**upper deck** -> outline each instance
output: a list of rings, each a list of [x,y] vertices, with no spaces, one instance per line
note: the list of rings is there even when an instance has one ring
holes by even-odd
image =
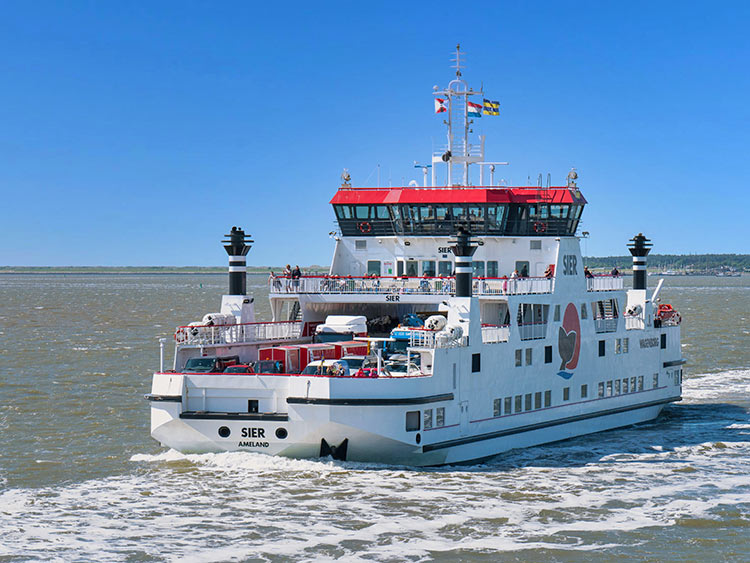
[[[356,188],[344,184],[330,201],[334,208],[342,236],[448,236],[454,234],[459,226],[464,226],[475,236],[575,236],[586,200],[576,186],[542,188],[538,187],[428,187]]]

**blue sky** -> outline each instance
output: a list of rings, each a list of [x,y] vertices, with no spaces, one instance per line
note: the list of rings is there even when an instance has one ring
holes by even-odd
[[[445,135],[432,106],[432,87],[451,80],[450,57],[457,41],[467,53],[466,81],[501,101],[501,118],[483,118],[477,130],[487,134],[487,158],[511,161],[501,175],[516,186],[547,172],[559,186],[573,165],[589,205],[584,212],[587,255],[626,254],[625,242],[640,230],[651,237],[658,253],[749,252],[747,175],[750,144],[750,2],[477,2],[451,14],[452,3],[353,3],[149,2],[3,2],[0,28],[0,183],[3,199],[0,227],[0,265],[224,265],[226,258],[218,242],[233,224],[243,226],[257,241],[248,258],[251,265],[330,262],[333,214],[328,203],[339,184],[342,168],[349,168],[355,185],[374,185],[379,163],[382,186],[422,179],[412,161],[426,159]]]

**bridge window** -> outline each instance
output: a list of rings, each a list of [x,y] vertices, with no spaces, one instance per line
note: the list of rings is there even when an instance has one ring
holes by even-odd
[[[472,261],[473,275],[475,277],[485,277],[485,265],[483,261]]]
[[[482,232],[484,229],[484,208],[477,206],[470,206],[468,209],[468,218],[470,222],[470,229],[473,231],[481,230]]]
[[[454,221],[466,221],[468,216],[467,215],[465,207],[461,206],[452,206],[450,210],[451,212],[453,222]]]
[[[431,277],[435,277],[436,273],[435,266],[435,261],[422,261],[422,274]]]
[[[381,273],[381,262],[376,260],[371,260],[367,262],[367,274],[372,275],[374,274],[379,276]]]
[[[387,206],[378,206],[374,209],[376,210],[376,214],[375,215],[377,219],[383,219],[388,220],[391,218],[390,215],[389,210]]]
[[[549,207],[545,204],[540,204],[536,205],[529,205],[529,217],[532,219],[547,219],[549,216]]]
[[[351,219],[351,207],[342,205],[335,205],[334,207],[336,214],[339,219]]]
[[[502,229],[503,221],[505,216],[506,206],[500,205],[491,205],[486,208],[486,224],[489,231],[498,231]]]
[[[440,261],[438,264],[438,272],[439,276],[443,276],[450,277],[452,274],[453,267],[453,263],[449,261]]]
[[[550,205],[550,215],[552,218],[567,219],[568,215],[568,205]]]
[[[355,206],[354,211],[355,209],[355,218],[358,219],[368,219],[369,217],[370,207],[368,206]]]

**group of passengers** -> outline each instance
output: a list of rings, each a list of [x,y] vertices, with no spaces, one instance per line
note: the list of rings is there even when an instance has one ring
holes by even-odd
[[[270,271],[268,283],[275,291],[280,291],[282,287],[282,279],[286,280],[283,285],[286,292],[299,292],[300,282],[302,275],[301,268],[297,265],[292,269],[289,263],[287,264],[281,274],[277,276],[273,271]]]

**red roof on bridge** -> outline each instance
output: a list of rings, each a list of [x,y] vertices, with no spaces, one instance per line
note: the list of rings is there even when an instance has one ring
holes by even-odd
[[[492,203],[536,203],[569,204],[585,204],[586,200],[577,188],[559,187],[551,187],[547,189],[536,187],[447,187],[431,188],[407,187],[385,188],[363,188],[341,187],[329,203],[334,204],[369,205],[408,204],[451,204]]]

